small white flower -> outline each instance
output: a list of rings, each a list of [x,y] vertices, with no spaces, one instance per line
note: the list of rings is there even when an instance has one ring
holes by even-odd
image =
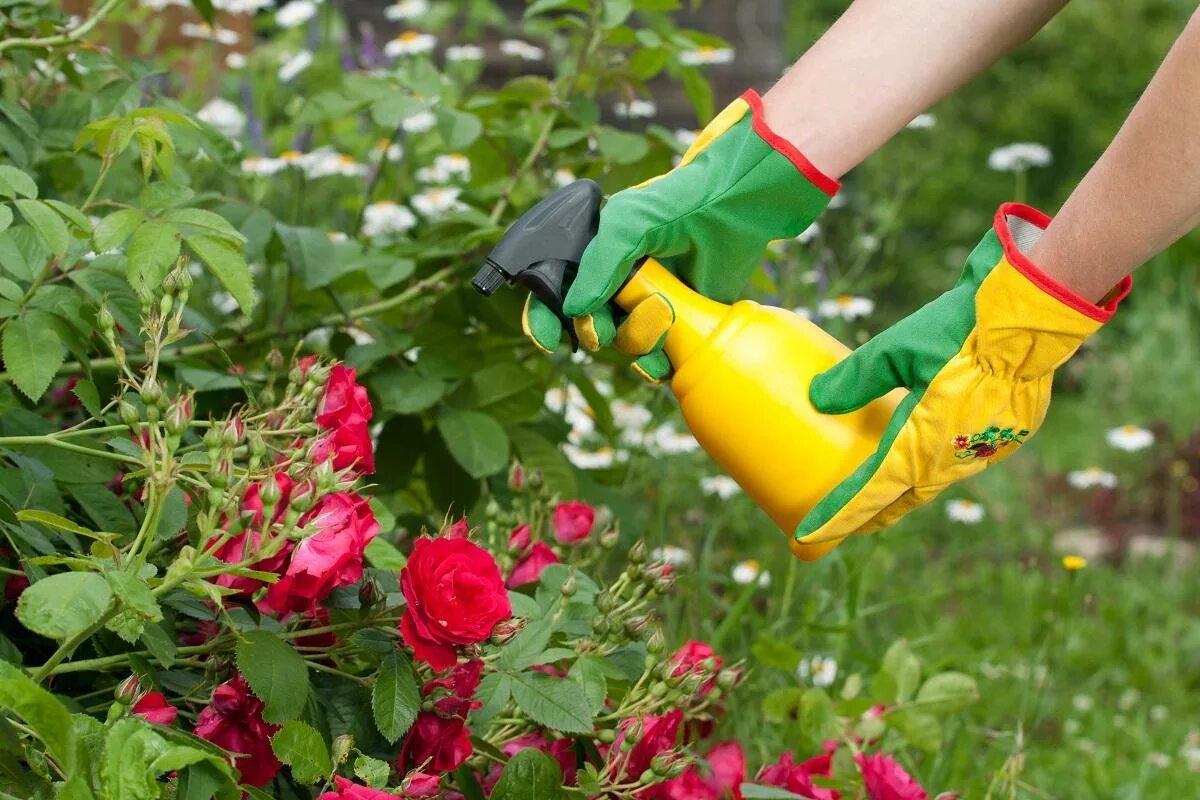
[[[352,157],[326,148],[306,154],[301,165],[305,172],[306,177],[313,179],[336,175],[350,177],[359,177],[365,174],[367,170],[366,166],[357,162]]]
[[[427,110],[423,110],[415,113],[403,119],[401,123],[402,129],[407,133],[422,133],[430,130],[437,124],[437,119],[433,112]]]
[[[936,118],[933,114],[923,113],[917,116],[904,126],[909,129],[928,129],[933,128],[936,124]]]
[[[665,545],[651,551],[649,557],[652,562],[663,563],[675,567],[685,566],[691,563],[692,559],[692,554],[683,548],[671,545]]]
[[[798,306],[791,309],[791,312],[807,320],[812,320],[814,316],[812,310],[804,306]]]
[[[236,52],[229,52],[225,58],[225,63],[226,67],[232,70],[239,70],[244,68],[248,65],[248,60],[245,54]]]
[[[362,234],[370,239],[393,233],[403,233],[414,227],[417,223],[417,219],[411,210],[392,201],[381,201],[367,205],[363,212],[363,219]]]
[[[617,451],[610,447],[602,447],[597,450],[589,451],[570,443],[563,443],[562,449],[568,460],[576,468],[588,470],[595,469],[605,469],[611,467],[619,458]]]
[[[640,99],[635,99],[627,103],[625,102],[616,102],[613,107],[614,114],[618,117],[626,119],[653,118],[657,113],[657,106],[653,101]]]
[[[730,477],[723,475],[705,477],[700,480],[700,485],[702,490],[705,495],[715,495],[724,500],[728,499],[741,492],[741,487]]]
[[[317,3],[310,0],[293,0],[277,10],[275,16],[276,24],[283,28],[292,28],[303,24],[317,14]]]
[[[1081,738],[1074,741],[1074,743],[1076,748],[1087,755],[1093,755],[1097,750],[1097,746],[1091,739],[1085,738]]]
[[[1048,165],[1052,159],[1050,150],[1043,145],[1036,143],[1014,143],[996,149],[991,152],[988,159],[988,165],[992,170],[1013,172],[1026,170],[1032,167],[1040,167]]]
[[[946,514],[950,520],[966,524],[977,524],[985,518],[985,510],[982,505],[973,501],[962,499],[955,499],[946,503]]]
[[[1161,723],[1167,720],[1169,713],[1167,706],[1159,704],[1156,704],[1150,708],[1149,715],[1151,720],[1157,723]]]
[[[278,71],[278,79],[285,83],[292,81],[307,69],[313,63],[314,57],[312,52],[305,50],[296,53],[286,58],[281,65]]]
[[[544,404],[547,409],[555,413],[562,414],[570,407],[586,408],[588,404],[581,392],[575,384],[567,384],[565,388],[559,387],[554,387],[546,391],[544,395]]]
[[[234,314],[238,310],[239,306],[238,302],[228,292],[222,291],[218,291],[211,296],[211,302],[215,310],[220,313],[226,315]]]
[[[221,98],[214,98],[197,112],[197,118],[213,127],[227,137],[232,138],[239,136],[244,130],[247,120],[245,115],[238,106]]]
[[[803,245],[809,243],[817,237],[821,232],[821,228],[819,224],[815,222],[795,237],[795,241]]]
[[[371,161],[376,163],[385,158],[390,162],[398,162],[403,158],[404,152],[403,146],[398,142],[394,142],[389,139],[379,139],[370,152],[369,157]]]
[[[1075,719],[1068,719],[1063,724],[1063,732],[1069,736],[1075,736],[1081,731],[1082,727],[1081,723]]]
[[[543,60],[545,53],[543,49],[524,41],[515,39],[507,39],[501,41],[499,46],[500,52],[504,55],[526,61],[539,61]]]
[[[440,184],[448,183],[458,179],[465,181],[470,179],[471,164],[467,156],[457,153],[436,156],[434,165],[417,170],[416,175],[417,180],[425,183]]]
[[[1160,752],[1155,751],[1148,753],[1146,761],[1149,765],[1156,768],[1164,769],[1170,766],[1171,760],[1170,756]]]
[[[1117,704],[1119,709],[1126,712],[1131,711],[1137,705],[1141,698],[1141,694],[1136,688],[1128,688],[1120,694]]]
[[[1179,754],[1185,763],[1189,771],[1194,772],[1200,772],[1200,747],[1185,744],[1181,749]]]
[[[1106,440],[1110,446],[1124,451],[1133,452],[1147,448],[1154,444],[1156,438],[1152,432],[1144,428],[1131,424],[1111,429],[1106,434]]]
[[[334,331],[332,327],[324,326],[312,330],[305,336],[303,341],[312,349],[317,350],[327,350]]]
[[[327,231],[327,236],[331,242],[338,243],[346,242],[349,238],[346,233],[339,231]]]
[[[1076,694],[1072,699],[1072,705],[1077,712],[1084,713],[1091,711],[1094,707],[1094,700],[1091,696],[1083,694]]]
[[[682,52],[679,57],[680,63],[691,66],[729,63],[734,60],[735,52],[732,48],[719,48],[708,46],[702,46],[695,50]]]
[[[1094,466],[1089,468],[1069,472],[1067,478],[1069,485],[1078,489],[1087,489],[1095,487],[1113,488],[1117,486],[1118,480],[1117,475]]]
[[[400,34],[385,45],[383,53],[390,58],[396,58],[400,56],[423,54],[430,52],[436,47],[437,39],[435,35],[414,31],[407,31]]]
[[[873,311],[875,306],[874,301],[864,297],[842,295],[835,298],[823,300],[818,305],[817,310],[819,315],[825,319],[839,317],[849,321],[870,315]]]
[[[856,243],[859,248],[866,252],[870,253],[876,251],[880,245],[880,241],[878,237],[872,234],[866,233],[857,236]]]
[[[445,56],[449,62],[480,61],[484,58],[484,52],[482,48],[474,45],[459,45],[446,48]]]
[[[731,573],[732,580],[739,585],[748,585],[755,582],[761,587],[766,587],[770,585],[771,581],[770,573],[762,569],[756,560],[745,560],[735,565]]]
[[[615,425],[623,430],[640,429],[644,428],[652,420],[652,413],[644,406],[631,403],[622,399],[616,399],[611,402],[610,407]]]
[[[372,334],[360,328],[354,327],[347,327],[344,332],[358,345],[367,345],[374,344],[377,340]]]
[[[423,216],[430,218],[465,208],[464,204],[458,200],[461,190],[457,187],[445,186],[431,188],[412,197],[411,204],[416,211]]]
[[[833,684],[837,677],[838,667],[836,660],[832,657],[814,656],[808,659],[802,659],[796,669],[796,674],[800,681],[805,682],[811,681],[816,688],[826,688]]]
[[[228,29],[210,26],[206,23],[196,23],[186,22],[180,25],[180,33],[186,37],[213,41],[226,46],[237,44],[239,40],[238,32]]]
[[[245,174],[260,176],[268,176],[276,174],[287,166],[287,162],[280,158],[267,158],[255,156],[251,156],[242,160],[241,165],[241,169]]]
[[[671,423],[665,423],[654,431],[653,438],[654,445],[662,452],[666,454],[684,454],[693,452],[699,449],[699,443],[689,432],[677,430]]]
[[[575,173],[566,168],[559,168],[552,175],[551,181],[554,186],[561,188],[573,183],[576,179]]]
[[[391,21],[400,21],[414,19],[424,16],[429,10],[429,3],[425,0],[400,0],[384,9],[384,16]]]

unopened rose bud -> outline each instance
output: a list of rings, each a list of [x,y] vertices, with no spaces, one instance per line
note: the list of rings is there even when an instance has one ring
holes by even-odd
[[[308,482],[296,484],[289,498],[289,507],[295,511],[302,512],[309,510],[312,506],[314,501],[314,490],[312,484]]]
[[[646,645],[647,652],[654,655],[659,655],[665,650],[665,640],[661,630],[656,628],[647,640]]]
[[[602,590],[595,595],[594,602],[596,608],[600,613],[605,614],[609,613],[614,608],[614,601],[611,594],[606,590]]]
[[[337,478],[331,459],[326,459],[317,465],[314,471],[314,475],[317,483],[318,494],[325,494],[332,490]]]
[[[235,415],[225,422],[221,429],[221,441],[224,446],[230,448],[238,446],[241,442],[245,434],[245,427],[244,423],[239,415]]]
[[[715,658],[710,656],[701,661],[700,664],[701,669],[708,673],[716,672],[717,666]]]
[[[179,437],[185,432],[192,419],[193,405],[192,392],[176,398],[169,407],[164,421],[167,433],[172,436]]]
[[[267,452],[267,447],[261,434],[256,430],[252,430],[247,437],[249,452],[253,457],[261,458],[265,456]]]
[[[275,507],[281,499],[282,495],[281,489],[273,474],[262,482],[262,486],[260,490],[260,496],[265,507],[266,506]]]
[[[649,690],[650,697],[660,698],[666,695],[670,691],[670,687],[664,682],[657,682],[652,684]]]
[[[429,699],[425,699],[421,704],[420,708],[422,712],[428,713],[432,713],[435,709],[434,702]]]
[[[118,415],[122,423],[136,430],[141,417],[135,405],[123,397],[118,404]]]
[[[611,729],[601,729],[596,732],[595,737],[597,741],[606,744],[611,744],[615,739],[615,732]]]
[[[137,675],[131,675],[119,684],[114,691],[114,698],[118,703],[128,706],[136,702],[140,694],[140,681]]]
[[[674,779],[680,777],[687,769],[690,765],[689,759],[684,758],[676,758],[671,763],[667,769],[666,776],[669,779]]]
[[[508,642],[525,627],[526,621],[522,618],[514,618],[500,622],[493,627],[490,639],[491,643],[497,646],[501,646]]]
[[[210,460],[215,460],[216,454],[221,449],[221,431],[214,425],[210,425],[203,438],[203,443],[209,454]]]
[[[619,527],[615,526],[602,532],[598,538],[599,545],[602,549],[609,550],[615,548],[619,541],[620,537]]]
[[[367,608],[373,606],[381,600],[383,596],[380,592],[376,583],[372,580],[363,580],[359,590],[359,600],[362,607]]]
[[[640,717],[628,728],[622,740],[621,750],[626,751],[631,750],[636,743],[640,741],[644,733],[644,725]]]
[[[275,404],[277,397],[273,384],[266,384],[260,391],[258,395],[258,401],[261,406],[271,406]]]
[[[232,465],[228,459],[222,458],[215,464],[210,467],[208,478],[210,485],[217,489],[224,489],[229,483],[232,476]]]
[[[520,493],[524,490],[526,483],[526,477],[524,469],[519,462],[514,462],[511,467],[508,476],[508,486],[510,490],[516,493]]]
[[[646,554],[646,547],[644,541],[640,539],[633,544],[628,552],[627,557],[628,562],[633,565],[639,565],[645,562]]]
[[[165,294],[160,298],[158,307],[159,315],[164,319],[169,316],[174,305],[174,297],[170,294]]]
[[[654,756],[651,760],[651,771],[658,777],[667,777],[672,763],[676,761],[674,754],[669,752],[665,753],[660,753]]]
[[[527,484],[530,489],[534,491],[540,490],[544,484],[544,479],[542,471],[537,468],[528,471],[526,476],[527,480]]]
[[[639,777],[639,783],[646,785],[651,785],[659,782],[659,777],[650,769],[646,769]]]
[[[108,306],[106,301],[102,301],[98,309],[96,318],[98,327],[106,337],[111,336],[115,330],[116,323],[115,319]]]
[[[571,572],[564,581],[561,588],[561,592],[563,596],[568,598],[573,596],[577,590],[577,583],[574,572]]]
[[[161,410],[160,405],[164,398],[163,390],[156,380],[149,376],[144,383],[140,392],[140,396],[146,409],[146,417],[152,423],[157,423]]]
[[[723,670],[717,675],[717,685],[724,691],[729,691],[736,687],[742,678],[740,670],[735,667],[731,667]]]
[[[277,348],[273,347],[266,357],[266,363],[269,369],[276,372],[282,369],[285,363],[282,353]]]
[[[639,639],[653,632],[652,627],[653,620],[648,616],[641,616],[626,620],[625,625],[625,630],[633,639]]]
[[[611,631],[611,625],[607,617],[598,617],[593,624],[593,632],[598,636],[602,638],[606,636]]]

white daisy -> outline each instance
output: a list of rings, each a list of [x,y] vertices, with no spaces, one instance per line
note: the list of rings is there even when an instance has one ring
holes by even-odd
[[[352,157],[326,148],[308,153],[302,165],[308,178],[313,179],[336,175],[350,177],[358,177],[366,174],[367,169],[366,165],[358,163]]]
[[[700,485],[702,490],[705,495],[715,495],[724,500],[728,499],[741,492],[741,487],[730,477],[723,475],[714,476],[701,478]]]
[[[186,37],[213,41],[226,46],[237,44],[239,40],[238,32],[228,29],[210,26],[206,23],[196,23],[186,22],[180,25],[180,33]]]
[[[1131,711],[1139,702],[1141,698],[1141,694],[1136,688],[1126,688],[1119,697],[1117,703],[1118,708],[1122,711]]]
[[[225,136],[231,138],[237,137],[244,131],[247,121],[246,116],[238,106],[221,98],[214,98],[197,112],[197,118],[213,127]]]
[[[427,110],[423,110],[415,113],[403,119],[401,123],[402,129],[407,133],[422,133],[430,130],[437,124],[437,119],[433,112]]]
[[[973,501],[961,499],[947,501],[946,508],[946,515],[953,521],[972,525],[981,522],[985,516],[985,510],[982,505]]]
[[[1179,754],[1185,763],[1189,771],[1194,772],[1200,772],[1200,747],[1194,745],[1186,744],[1180,748]]]
[[[453,211],[460,210],[466,206],[458,200],[461,190],[457,187],[446,186],[431,188],[412,197],[411,204],[416,211],[423,216],[431,218]]]
[[[398,162],[403,158],[404,152],[403,146],[398,142],[394,142],[387,138],[378,140],[370,152],[368,157],[371,161],[376,163],[385,158],[390,162]]]
[[[814,316],[812,310],[804,306],[798,306],[791,309],[791,312],[807,320],[812,320]]]
[[[1084,489],[1096,487],[1113,488],[1117,486],[1118,480],[1117,475],[1094,466],[1089,468],[1069,472],[1067,478],[1068,482],[1073,488]]]
[[[702,46],[695,50],[687,51],[680,54],[679,59],[681,64],[692,66],[699,65],[724,64],[733,61],[736,52],[730,48],[720,48],[708,46]]]
[[[547,409],[555,413],[562,414],[568,407],[575,406],[583,408],[588,406],[587,402],[578,388],[575,384],[567,384],[565,388],[561,387],[554,387],[546,391],[544,395],[544,404]]]
[[[392,201],[385,200],[370,204],[364,208],[362,231],[363,235],[369,238],[373,238],[392,233],[403,233],[414,227],[417,223],[417,219],[411,210]]]
[[[466,181],[470,179],[471,161],[459,152],[437,156],[433,165],[419,169],[416,173],[416,179],[424,183],[443,184],[459,179]]]
[[[609,404],[615,425],[624,430],[644,428],[652,420],[652,413],[644,406],[631,403],[622,399],[615,399]]]
[[[991,152],[988,159],[988,164],[991,169],[999,171],[1023,171],[1033,167],[1045,166],[1051,163],[1052,157],[1050,150],[1043,145],[1036,143],[1014,143],[996,149]]]
[[[500,52],[504,55],[526,61],[539,61],[543,60],[545,53],[543,49],[524,41],[515,39],[507,39],[501,41],[499,45]]]
[[[831,656],[814,656],[807,659],[802,659],[796,669],[796,675],[801,682],[811,682],[816,688],[826,688],[833,684],[838,674],[838,666],[836,660]]]
[[[932,114],[924,113],[919,115],[909,122],[905,127],[909,129],[928,129],[933,128],[936,124],[936,117]]]
[[[1063,732],[1069,736],[1076,736],[1082,729],[1082,725],[1077,719],[1068,719],[1063,724]]]
[[[1081,713],[1085,713],[1091,711],[1094,707],[1094,700],[1091,696],[1083,694],[1076,694],[1072,699],[1072,705],[1075,710]]]
[[[1133,452],[1147,448],[1155,443],[1155,435],[1149,430],[1130,424],[1108,430],[1106,434],[1106,439],[1109,445],[1118,449]]]
[[[400,34],[385,45],[384,50],[385,55],[392,59],[402,56],[422,54],[431,52],[436,46],[437,38],[431,34],[414,31],[407,31]]]
[[[875,306],[874,302],[868,298],[848,295],[842,295],[835,298],[823,300],[818,304],[817,311],[822,318],[832,318],[839,317],[846,320],[853,320],[870,315],[873,311]]]
[[[756,582],[759,587],[768,587],[771,582],[770,572],[762,569],[757,561],[751,559],[740,562],[735,565],[731,573],[732,580],[739,585],[747,585]]]
[[[685,566],[691,563],[693,557],[689,551],[677,546],[669,545],[665,545],[654,549],[649,553],[649,557],[652,562],[663,563],[675,567]]]
[[[1151,720],[1157,723],[1161,723],[1167,720],[1169,713],[1167,706],[1159,704],[1156,704],[1150,708],[1149,715]]]
[[[226,67],[232,70],[239,70],[244,68],[248,65],[248,60],[245,54],[237,52],[229,52],[225,58],[225,63]]]
[[[618,117],[626,119],[651,118],[657,115],[657,106],[653,101],[640,99],[635,99],[628,102],[616,102],[613,107],[614,114]]]
[[[614,465],[619,459],[618,452],[610,447],[602,447],[594,451],[590,451],[570,443],[563,443],[562,449],[568,460],[576,468],[588,470],[595,469],[605,469]]]
[[[400,0],[384,9],[384,16],[391,21],[400,21],[418,18],[424,16],[429,10],[429,3],[425,0]]]
[[[1147,754],[1146,760],[1149,765],[1156,768],[1164,769],[1170,766],[1171,762],[1171,757],[1161,752],[1153,751]]]
[[[576,174],[569,169],[565,168],[559,168],[552,174],[551,183],[557,187],[564,187],[572,183],[576,180]]]
[[[280,158],[267,158],[255,156],[251,156],[242,160],[241,167],[242,172],[247,174],[259,176],[268,176],[276,174],[287,166],[287,162]]]
[[[653,443],[662,452],[668,454],[684,454],[693,452],[699,449],[699,443],[689,432],[677,430],[672,423],[665,423],[655,430],[653,434]]]
[[[327,236],[330,241],[336,243],[340,243],[348,241],[349,237],[346,233],[339,231],[328,231]]]
[[[473,45],[459,45],[448,47],[445,52],[446,60],[452,62],[475,61],[481,61],[484,57],[484,50],[480,47]]]
[[[294,0],[279,8],[275,15],[275,21],[281,28],[292,28],[303,24],[316,15],[318,9],[317,3],[310,0]]]
[[[312,52],[305,50],[296,53],[287,57],[280,66],[277,74],[279,79],[285,83],[292,81],[307,69],[313,63],[314,57]]]

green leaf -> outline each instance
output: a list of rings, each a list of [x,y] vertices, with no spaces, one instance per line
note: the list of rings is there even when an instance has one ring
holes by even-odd
[[[176,484],[163,499],[163,508],[159,520],[156,532],[157,538],[168,539],[175,536],[186,526],[188,517],[188,505],[186,493]]]
[[[772,667],[790,672],[794,672],[802,657],[801,652],[794,647],[774,637],[764,637],[755,641],[751,648],[754,658],[763,665]]]
[[[291,768],[293,778],[300,783],[315,784],[327,778],[333,770],[327,746],[319,733],[306,723],[296,720],[285,723],[282,727],[271,739],[272,748],[279,760]]]
[[[371,704],[376,725],[380,732],[390,742],[394,743],[406,733],[416,718],[422,702],[410,661],[406,655],[398,651],[394,651],[382,661],[378,676],[372,690]]]
[[[185,203],[193,197],[195,193],[191,188],[182,185],[164,181],[157,181],[148,184],[141,190],[140,202],[143,209],[150,210],[168,208]]]
[[[231,246],[239,247],[247,241],[246,237],[230,222],[218,214],[207,210],[190,208],[168,210],[163,216],[164,219],[177,225],[183,229],[185,237],[192,233],[201,234],[228,242]]]
[[[923,711],[934,714],[946,714],[958,711],[978,701],[980,696],[977,684],[971,676],[958,672],[945,672],[934,675],[923,684],[917,694],[915,702],[920,705]]]
[[[206,235],[196,234],[187,236],[186,241],[191,250],[203,261],[238,303],[244,313],[249,314],[254,304],[254,296],[252,276],[239,248],[232,246],[226,242]]]
[[[2,232],[10,226],[14,218],[12,210],[6,205],[0,205],[0,232]]]
[[[921,668],[919,659],[913,654],[907,640],[898,640],[890,646],[882,661],[880,672],[891,678],[895,688],[894,696],[881,696],[876,698],[885,703],[904,702],[911,699],[919,684]]]
[[[61,215],[64,219],[72,224],[79,230],[91,236],[92,231],[92,222],[80,210],[73,206],[55,199],[46,199],[44,202]]]
[[[507,674],[499,672],[493,672],[484,676],[480,683],[475,695],[476,700],[482,704],[470,714],[474,725],[480,726],[484,725],[504,710],[511,698],[511,680]]]
[[[527,748],[516,753],[509,761],[489,796],[493,800],[557,800],[564,797],[561,769],[555,759],[535,748]]]
[[[140,295],[156,291],[180,255],[181,233],[175,225],[159,220],[145,220],[133,232],[127,248],[126,276],[131,286]]]
[[[606,28],[614,28],[622,25],[632,12],[632,0],[604,0],[602,8],[601,23]]]
[[[17,197],[34,198],[38,196],[37,185],[31,177],[21,170],[9,165],[0,165],[0,195],[13,198]]]
[[[388,762],[360,754],[355,758],[352,769],[355,775],[370,788],[381,789],[386,786],[390,778],[391,766]]]
[[[100,417],[102,406],[100,400],[98,391],[95,385],[92,381],[85,379],[80,379],[72,390],[73,394],[77,397],[84,408],[92,417]]]
[[[279,723],[298,718],[303,712],[308,700],[310,689],[308,672],[304,661],[293,647],[270,632],[258,630],[246,633],[236,646],[236,660],[238,668],[254,692],[266,705],[263,716],[267,722]]]
[[[530,622],[509,642],[502,648],[498,666],[505,670],[522,670],[540,662],[539,657],[547,647],[552,634],[555,621],[554,617],[546,616]]]
[[[325,232],[312,228],[296,227],[278,223],[275,227],[290,262],[299,272],[306,288],[313,289],[327,286],[338,277],[334,246]]]
[[[536,15],[545,13],[555,10],[573,10],[581,13],[588,11],[588,3],[584,0],[534,0],[526,9],[523,16],[527,19]]]
[[[916,708],[909,707],[899,709],[885,714],[884,721],[898,732],[913,745],[929,752],[936,752],[941,748],[942,738],[941,726],[937,718],[931,714]]]
[[[5,366],[17,388],[33,401],[37,401],[45,392],[65,357],[64,348],[56,332],[48,326],[33,324],[29,318],[12,318],[5,325],[0,344]]]
[[[437,417],[437,427],[450,453],[470,476],[480,478],[500,472],[508,466],[509,454],[508,438],[503,428],[493,417],[478,411],[468,411],[445,407]]]
[[[113,592],[125,608],[147,621],[157,622],[162,620],[162,612],[157,601],[144,580],[136,575],[122,571],[106,572],[106,578]]]
[[[97,533],[53,512],[37,509],[22,509],[16,512],[17,519],[21,521],[39,523],[60,530],[84,536],[91,539],[98,538]]]
[[[714,110],[713,92],[711,84],[700,70],[693,68],[686,68],[681,71],[680,78],[685,94],[691,103],[700,124],[705,124],[712,118]]]
[[[648,143],[644,136],[624,131],[607,126],[599,126],[596,131],[597,142],[601,153],[607,160],[617,164],[629,164],[637,162],[645,156],[649,150]]]
[[[483,131],[483,125],[478,117],[470,113],[447,108],[438,108],[436,111],[438,130],[447,148],[451,150],[459,150],[465,148],[477,140]]]
[[[75,770],[77,759],[77,736],[68,710],[59,700],[33,681],[20,669],[6,662],[0,661],[0,708],[7,709],[21,717],[35,734],[44,742],[49,753],[67,773]]]
[[[583,687],[574,681],[555,677],[542,672],[510,673],[513,698],[520,709],[534,721],[546,727],[566,733],[586,734],[593,730],[592,714]]]
[[[99,574],[87,572],[71,572],[52,575],[34,583],[23,592],[17,606],[17,617],[26,628],[48,638],[63,639],[79,634],[100,621],[111,603],[112,592],[107,582]]]
[[[144,220],[144,215],[136,209],[120,209],[104,217],[95,227],[93,234],[93,243],[96,253],[102,253],[120,247]]]
[[[545,437],[526,427],[508,428],[508,434],[520,462],[528,469],[537,469],[541,471],[547,488],[566,497],[573,497],[577,495],[577,484],[574,470],[561,451]]]
[[[116,722],[105,737],[105,757],[102,773],[108,796],[125,800],[155,800],[159,797],[156,776],[149,768],[150,763],[166,748],[162,737],[154,731],[150,724],[136,717],[130,717]]]
[[[808,800],[802,796],[777,787],[744,783],[740,786],[742,797],[746,800]]]
[[[603,707],[607,696],[607,686],[606,675],[611,668],[599,657],[586,655],[580,657],[572,666],[568,674],[568,678],[577,682],[582,686],[592,714],[598,714]]]
[[[398,414],[413,414],[431,407],[441,398],[445,390],[445,383],[441,379],[425,375],[411,367],[373,374],[369,380],[370,387],[378,397],[383,410]]]
[[[364,555],[368,563],[373,567],[390,571],[397,572],[406,565],[407,560],[403,553],[393,545],[382,538],[377,536],[370,541],[364,550]]]
[[[8,100],[0,99],[0,114],[8,118],[23,135],[31,139],[38,139],[40,135],[38,124],[31,114],[24,108],[15,103]],[[12,5],[12,3],[5,3],[2,5]]]
[[[52,254],[61,257],[66,254],[70,240],[68,229],[61,216],[49,206],[42,202],[30,199],[18,199],[13,201],[18,210],[46,245]]]
[[[212,0],[191,0],[191,4],[193,8],[205,21],[211,25],[215,23],[216,17],[216,10]]]

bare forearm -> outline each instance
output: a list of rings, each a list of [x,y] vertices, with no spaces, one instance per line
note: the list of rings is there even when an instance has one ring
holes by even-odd
[[[837,178],[857,165],[911,120],[1039,30],[1069,0],[1005,0],[996,3],[965,0],[857,0],[763,98],[768,125],[798,147],[822,172]]]
[[[1200,13],[1193,16],[1107,150],[1082,180],[1031,253],[1031,258],[1047,273],[1089,300],[1099,300],[1114,284],[1200,223]]]

